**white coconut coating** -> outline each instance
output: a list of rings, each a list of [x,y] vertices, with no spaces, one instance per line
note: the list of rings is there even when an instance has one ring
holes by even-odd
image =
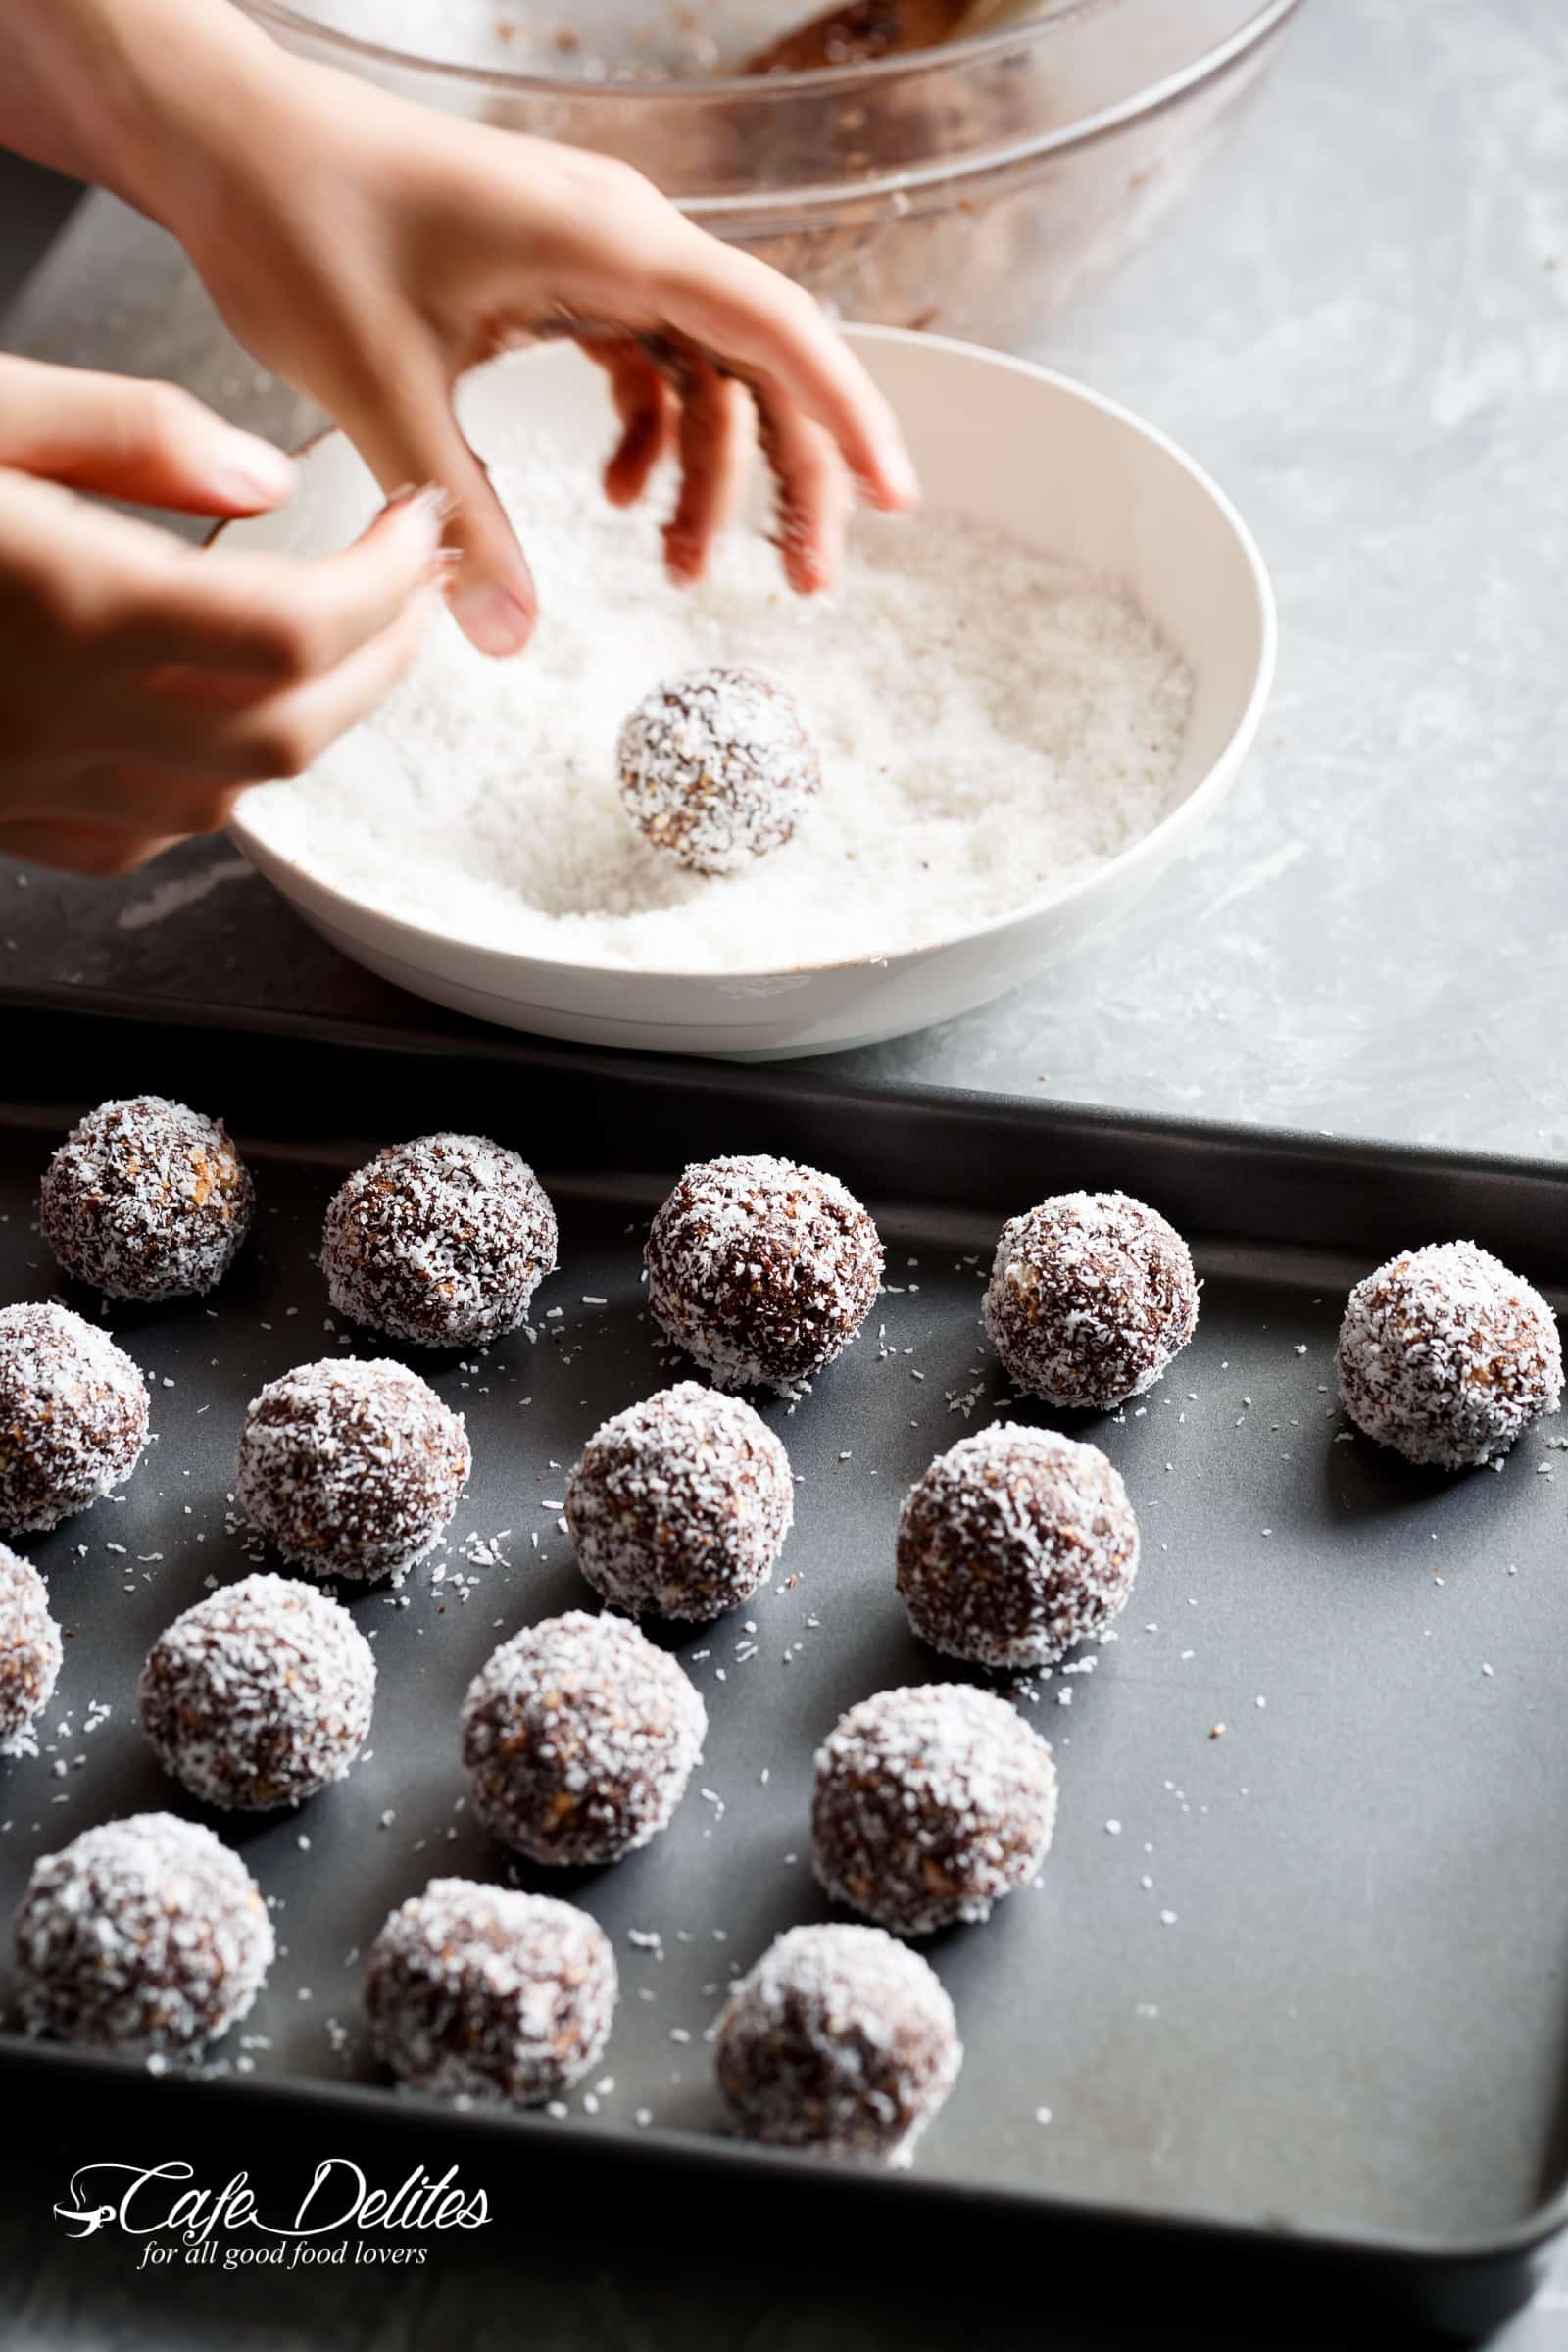
[[[33,1565],[0,1543],[0,1758],[35,1752],[34,1725],[53,1695],[63,1657],[62,1632],[49,1608],[47,1588]]]
[[[558,1899],[454,1879],[438,1879],[392,1913],[370,1948],[366,1975],[366,2001],[376,2053],[405,2085],[442,2098],[524,2107],[560,2096],[599,2059],[610,2037],[617,1997],[617,1973],[610,1939],[590,1916]]]
[[[0,1530],[42,1533],[115,1490],[134,1468],[148,1440],[149,1400],[145,1381],[133,1361],[104,1333],[69,1309],[52,1303],[25,1303],[0,1309]]]
[[[952,2002],[927,1962],[880,1929],[851,1924],[796,1927],[779,1936],[730,1995],[716,2030],[717,2082],[735,2125],[749,2138],[834,2155],[907,2163],[919,2135],[944,2104],[959,2073],[962,2051]]]
[[[628,815],[651,845],[699,874],[717,875],[741,871],[790,839],[809,799],[820,789],[820,760],[792,698],[780,684],[752,668],[718,666],[694,671],[653,689],[624,721],[617,747],[621,799]]]
[[[1056,1815],[1057,1781],[1050,1747],[1000,1696],[969,1685],[942,1684],[885,1690],[849,1709],[817,1752],[811,1820],[815,1872],[826,1891],[898,1936],[923,1936],[958,1922],[984,1922],[996,1900],[1034,1878],[1051,1844]]]
[[[1127,1603],[1139,1561],[1139,1529],[1120,1475],[1099,1448],[1054,1434],[1003,1423],[964,1439],[935,1460],[905,1501],[897,1543],[898,1584],[915,1632],[939,1651],[977,1664],[1019,1672],[1054,1662],[1074,1645],[1101,1633]]]
[[[315,1574],[367,1581],[401,1572],[431,1550],[450,1521],[469,1473],[471,1457],[465,1424],[419,1377],[392,1360],[360,1361],[345,1356],[299,1367],[264,1389],[249,1407],[239,1446],[237,1492],[247,1515],[289,1560]]]
[[[983,1306],[987,1332],[1007,1373],[1022,1389],[1058,1407],[1108,1410],[1152,1387],[1193,1334],[1199,1311],[1198,1286],[1188,1246],[1161,1214],[1124,1194],[1077,1192],[1051,1198],[1004,1226]]]
[[[462,1753],[479,1818],[499,1841],[544,1864],[605,1864],[646,1843],[666,1824],[684,1792],[708,1731],[705,1703],[680,1666],[622,1617],[570,1612],[525,1629],[497,1649],[468,1688],[462,1715]]]
[[[370,1645],[341,1603],[296,1579],[259,1573],[216,1592],[178,1616],[154,1642],[139,1678],[138,1700],[143,1728],[166,1769],[198,1798],[218,1806],[255,1811],[299,1804],[349,1773],[369,1730],[377,1673]]]
[[[1563,1384],[1562,1348],[1555,1319],[1540,1293],[1472,1242],[1454,1242],[1399,1253],[1351,1291],[1339,1337],[1338,1365],[1342,1400],[1363,1433],[1416,1463],[1453,1469],[1482,1465],[1503,1456],[1534,1419],[1558,1411]]]
[[[877,1294],[884,1262],[881,1242],[866,1210],[838,1179],[801,1164],[766,1155],[723,1157],[689,1166],[653,1220],[645,1251],[651,1310],[657,1323],[726,1391],[760,1385],[788,1394],[836,1357],[857,1334]]]
[[[42,1236],[67,1273],[112,1297],[149,1302],[206,1294],[223,1277],[249,1232],[254,1197],[251,1179],[222,1124],[166,1098],[147,1095],[105,1102],[82,1119],[52,1157],[42,1181],[39,1205]]]
[[[29,2031],[94,2046],[172,2053],[193,2051],[219,2036],[250,2010],[273,1960],[274,1936],[262,1894],[241,1861],[210,1830],[164,1813],[147,1813],[89,1828],[65,1848],[36,1862],[16,1917],[15,1937],[24,2016]]]
[[[657,1614],[704,1622],[748,1599],[768,1579],[793,1521],[793,1483],[784,1446],[750,1404],[689,1381],[667,1389],[612,1417],[590,1440],[566,1484],[565,1514],[584,1577],[605,1599],[633,1615]]]
[[[416,1346],[465,1348],[485,1346],[525,1321],[535,1289],[556,1266],[559,1232],[552,1204],[531,1168],[518,1153],[480,1136],[440,1133],[386,1149],[345,1181],[325,1211],[320,1261],[334,1307],[361,1324]]]

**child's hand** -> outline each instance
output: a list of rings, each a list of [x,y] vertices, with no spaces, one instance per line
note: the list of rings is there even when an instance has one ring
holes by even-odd
[[[434,114],[333,73],[281,58],[226,118],[234,145],[165,211],[236,333],[271,369],[317,398],[347,428],[388,493],[408,483],[438,483],[454,501],[448,538],[464,559],[450,592],[453,611],[471,640],[492,655],[516,651],[532,627],[535,597],[524,558],[476,460],[456,426],[451,401],[457,376],[509,342],[542,333],[575,333],[608,372],[622,429],[605,483],[616,504],[635,500],[666,445],[678,449],[682,486],[664,543],[671,573],[694,581],[742,486],[748,397],[779,487],[779,534],[789,582],[808,593],[833,578],[854,478],[873,504],[893,510],[914,503],[914,474],[890,409],[812,299],[770,268],[698,231],[641,176],[618,163]]]
[[[348,552],[310,564],[260,554],[198,551],[155,528],[69,496],[62,484],[180,510],[224,516],[273,508],[289,494],[294,467],[267,443],[234,430],[176,388],[0,359],[0,851],[97,874],[124,871],[179,836],[221,829],[243,785],[299,771],[378,700],[409,661],[441,565],[439,506],[431,497],[393,504]]]

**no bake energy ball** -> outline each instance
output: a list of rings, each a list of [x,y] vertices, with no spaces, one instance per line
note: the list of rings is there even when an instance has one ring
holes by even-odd
[[[558,1230],[552,1203],[521,1155],[483,1137],[443,1133],[387,1149],[346,1180],[327,1207],[320,1259],[334,1307],[358,1323],[415,1346],[456,1348],[482,1347],[524,1323],[536,1287],[557,1265]]]
[[[712,875],[736,872],[787,842],[821,780],[818,756],[788,691],[765,675],[744,666],[699,669],[654,689],[632,712],[621,729],[617,753],[622,806],[651,845],[696,872]]]
[[[253,1210],[252,1180],[222,1125],[164,1097],[146,1095],[103,1103],[79,1122],[51,1159],[42,1182],[39,1208],[43,1237],[66,1272],[113,1298],[151,1302],[206,1294],[223,1277],[248,1234]]]
[[[273,1958],[274,1940],[265,1901],[242,1862],[210,1830],[164,1813],[147,1813],[94,1827],[35,1865],[17,1914],[15,1936],[24,2015],[29,2031],[94,2046],[165,2053],[192,2052],[221,2034],[251,2008]]]
[[[591,1865],[610,1863],[649,1841],[666,1824],[685,1790],[708,1730],[705,1703],[679,1665],[622,1617],[571,1612],[526,1629],[501,1645],[469,1686],[462,1715],[462,1751],[479,1816],[496,1839],[543,1864]]]
[[[736,2127],[750,2138],[837,2156],[906,2162],[920,2133],[940,2109],[956,2080],[962,2056],[953,2005],[929,1964],[879,1929],[853,1924],[798,1927],[780,1936],[733,1991],[719,2019],[715,2054],[718,2083]]]
[[[0,1758],[31,1751],[34,1746],[33,1727],[53,1695],[63,1658],[62,1631],[51,1613],[45,1583],[31,1564],[0,1543]]]
[[[1455,1470],[1500,1458],[1535,1418],[1557,1411],[1563,1383],[1562,1349],[1555,1318],[1538,1292],[1473,1242],[1457,1242],[1419,1249],[1391,1259],[1351,1290],[1337,1348],[1341,1394],[1348,1412],[1365,1434],[1416,1463]]]
[[[0,1308],[0,1530],[42,1533],[110,1493],[129,1475],[146,1445],[149,1423],[149,1393],[138,1367],[107,1335],[62,1305],[28,1303]]]
[[[155,1642],[140,1675],[138,1700],[143,1728],[166,1769],[199,1799],[222,1807],[255,1811],[298,1804],[346,1775],[363,1746],[371,1718],[376,1677],[372,1649],[345,1608],[325,1594],[295,1579],[259,1573],[216,1592],[178,1616]]]
[[[855,1337],[877,1295],[884,1258],[871,1216],[838,1180],[806,1166],[764,1154],[719,1158],[688,1167],[653,1220],[646,1248],[650,1306],[658,1325],[726,1391],[760,1385],[788,1393],[834,1359]]]
[[[815,1873],[826,1891],[898,1936],[923,1936],[956,1923],[986,1920],[995,1900],[1033,1879],[1052,1842],[1058,1786],[1050,1747],[1001,1697],[972,1686],[946,1684],[885,1690],[858,1704],[844,1715],[817,1753],[811,1823]]]
[[[584,1577],[607,1601],[629,1613],[705,1622],[745,1601],[767,1580],[793,1521],[793,1485],[785,1447],[750,1405],[694,1383],[683,1383],[616,1414],[591,1438],[565,1488],[565,1516]]]
[[[1048,1200],[1004,1226],[983,1308],[988,1335],[1007,1373],[1022,1389],[1057,1407],[1108,1410],[1151,1388],[1192,1337],[1199,1311],[1198,1287],[1188,1247],[1162,1215],[1121,1193],[1070,1193]]]
[[[1099,1634],[1125,1607],[1140,1557],[1137,1523],[1120,1475],[1099,1448],[1057,1435],[1000,1423],[959,1442],[934,1461],[905,1501],[897,1541],[897,1582],[915,1633],[947,1656],[1018,1672],[1054,1662],[1075,1644]]]
[[[249,1408],[239,1444],[238,1498],[251,1520],[291,1562],[317,1575],[369,1581],[407,1569],[432,1549],[454,1513],[472,1460],[464,1423],[421,1379],[394,1361],[331,1358],[298,1368],[264,1388]]]
[[[617,1997],[617,1974],[610,1940],[594,1920],[564,1901],[456,1879],[439,1879],[391,1914],[371,1946],[366,1974],[366,2001],[376,2053],[404,2084],[439,2097],[524,2107],[558,2097],[596,2063],[609,2038]]]

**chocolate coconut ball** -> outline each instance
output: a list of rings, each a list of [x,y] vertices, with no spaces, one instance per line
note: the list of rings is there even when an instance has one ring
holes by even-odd
[[[704,1622],[748,1599],[768,1578],[793,1521],[793,1482],[784,1446],[747,1403],[689,1382],[664,1391],[608,1420],[589,1442],[565,1488],[565,1515],[584,1577],[612,1605],[629,1612]]]
[[[1198,1288],[1188,1247],[1170,1224],[1154,1210],[1122,1193],[1077,1193],[1053,1197],[1003,1227],[984,1303],[985,1328],[1005,1370],[1020,1387],[1055,1406],[1108,1410],[1151,1388],[1193,1335],[1199,1311]]]
[[[314,1574],[367,1581],[401,1572],[431,1550],[453,1515],[472,1464],[465,1424],[420,1378],[394,1361],[336,1358],[300,1367],[266,1387],[249,1407],[239,1446],[237,1494],[250,1519],[290,1561]]]
[[[137,1689],[142,1726],[165,1768],[197,1797],[216,1806],[254,1811],[298,1804],[347,1774],[363,1745],[371,1718],[376,1675],[371,1647],[341,1604],[298,1581],[260,1573],[215,1592],[177,1617],[153,1643]]]
[[[658,1325],[705,1369],[720,1390],[766,1385],[786,1394],[834,1359],[856,1335],[877,1295],[884,1260],[881,1244],[870,1215],[836,1178],[767,1154],[719,1158],[688,1167],[653,1220],[645,1250],[650,1305]]]
[[[222,1278],[249,1232],[254,1197],[250,1176],[221,1124],[158,1095],[105,1102],[80,1121],[54,1154],[42,1180],[39,1206],[42,1235],[66,1272],[112,1297],[150,1302],[206,1294]]]
[[[692,672],[654,689],[624,721],[617,752],[622,804],[648,843],[693,871],[711,876],[736,872],[787,842],[821,781],[819,758],[787,690],[761,673],[743,667],[712,667]]]
[[[1562,1348],[1553,1314],[1536,1290],[1472,1242],[1425,1247],[1394,1257],[1351,1290],[1337,1348],[1340,1389],[1347,1411],[1365,1434],[1416,1463],[1453,1469],[1481,1465],[1503,1456],[1535,1418],[1557,1411],[1563,1383]]]
[[[443,2098],[527,2107],[560,2096],[596,2062],[608,2042],[617,1998],[617,1973],[610,1940],[594,1920],[564,1901],[454,1879],[438,1879],[391,1914],[371,1946],[366,1974],[366,2000],[376,2053],[405,2085]]]
[[[63,1656],[62,1631],[50,1612],[46,1587],[33,1565],[0,1543],[0,1758],[35,1752],[33,1727],[53,1695]]]
[[[0,1308],[0,1529],[40,1533],[90,1505],[124,1481],[138,1460],[148,1437],[149,1401],[145,1381],[133,1361],[101,1331],[62,1305],[28,1303]]]
[[[983,1922],[996,1899],[1033,1879],[1053,1840],[1058,1785],[1050,1747],[1000,1696],[966,1685],[932,1685],[882,1691],[848,1710],[818,1751],[811,1820],[815,1875],[826,1891],[898,1936],[922,1936],[960,1921]]]
[[[919,2133],[941,2108],[956,2081],[962,2056],[953,2005],[928,1963],[879,1929],[855,1925],[818,1925],[794,1928],[778,1937],[732,1993],[718,2023],[715,2053],[718,2084],[738,2129],[750,2138],[834,2155],[907,2162]]]
[[[537,1285],[556,1268],[558,1236],[555,1214],[545,1191],[521,1155],[480,1136],[438,1134],[385,1150],[345,1181],[325,1211],[320,1260],[333,1306],[356,1322],[418,1347],[480,1348],[524,1323]]]
[[[272,1930],[261,1892],[239,1859],[210,1830],[164,1813],[147,1813],[90,1828],[60,1851],[36,1862],[16,1917],[15,1934],[23,2011],[28,2031],[94,2046],[171,2052],[189,2052],[218,2037],[250,2010],[275,1952]]]
[[[934,1461],[904,1502],[897,1543],[897,1581],[915,1633],[942,1653],[984,1666],[1021,1671],[1056,1661],[1073,1645],[1099,1634],[1125,1607],[1140,1557],[1137,1523],[1119,1473],[1097,1447],[1056,1435],[1000,1423],[963,1440]]]
[[[669,1820],[686,1788],[707,1733],[707,1708],[681,1667],[623,1618],[571,1612],[528,1628],[498,1647],[468,1688],[462,1714],[462,1759],[470,1776],[476,1812],[497,1840],[543,1864],[607,1864],[648,1842]]]

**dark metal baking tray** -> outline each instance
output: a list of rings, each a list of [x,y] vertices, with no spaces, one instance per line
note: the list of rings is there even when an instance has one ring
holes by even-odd
[[[282,1956],[256,2011],[197,2081],[0,2036],[6,2078],[102,2117],[131,2098],[244,2134],[251,2153],[337,2119],[529,2173],[531,2207],[590,2184],[606,2210],[794,2197],[821,2231],[1068,2232],[1149,2262],[1192,2254],[1235,2274],[1284,2262],[1454,2328],[1477,2327],[1528,2291],[1533,2252],[1568,2218],[1568,1875],[1559,1864],[1568,1798],[1564,1500],[1568,1464],[1544,1424],[1494,1477],[1419,1474],[1346,1433],[1333,1391],[1333,1343],[1346,1285],[1396,1246],[1473,1235],[1561,1299],[1568,1283],[1568,1171],[736,1067],[563,1052],[482,1034],[419,1046],[381,1032],[139,1014],[74,999],[1,1002],[7,1104],[0,1116],[0,1298],[48,1296],[59,1282],[31,1222],[38,1168],[69,1118],[111,1092],[166,1090],[226,1116],[255,1166],[262,1204],[256,1241],[213,1301],[113,1317],[152,1383],[157,1446],[125,1493],[32,1546],[72,1639],[43,1756],[4,1768],[0,1911],[9,1912],[31,1861],[96,1819],[158,1803],[196,1812],[159,1773],[134,1725],[133,1679],[156,1631],[204,1590],[250,1565],[229,1500],[239,1414],[262,1381],[338,1346],[314,1254],[321,1208],[341,1173],[379,1143],[446,1124],[489,1132],[528,1152],[562,1211],[563,1270],[540,1295],[537,1342],[515,1335],[481,1358],[411,1358],[469,1419],[477,1466],[446,1554],[393,1594],[347,1594],[380,1660],[371,1758],[297,1817],[220,1824],[275,1898]],[[640,1227],[686,1159],[741,1150],[781,1150],[834,1169],[873,1207],[888,1246],[887,1289],[860,1342],[796,1409],[767,1404],[800,1478],[797,1528],[774,1585],[751,1607],[678,1642],[712,1718],[706,1758],[670,1832],[617,1868],[569,1883],[614,1937],[624,1993],[611,2051],[563,2121],[458,2116],[387,2094],[365,2048],[356,1959],[390,1906],[437,1873],[505,1870],[462,1802],[455,1712],[470,1673],[518,1623],[590,1600],[557,1521],[564,1469],[599,1419],[675,1375],[642,1311]],[[958,2005],[967,2053],[961,2083],[906,2178],[827,2172],[724,2140],[703,2037],[726,1984],[783,1925],[821,1915],[804,1826],[814,1742],[854,1697],[945,1669],[910,1637],[892,1584],[891,1543],[900,1497],[933,1454],[1013,1401],[978,1332],[979,1283],[1001,1217],[1053,1190],[1112,1183],[1152,1200],[1190,1235],[1205,1281],[1198,1339],[1141,1409],[1073,1423],[1118,1461],[1142,1518],[1146,1558],[1117,1641],[1022,1702],[1058,1755],[1061,1822],[1041,1885],[927,1949]]]

